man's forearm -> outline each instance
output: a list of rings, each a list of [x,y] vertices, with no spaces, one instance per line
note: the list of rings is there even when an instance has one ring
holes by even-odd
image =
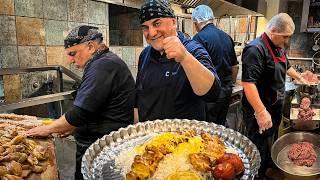
[[[290,76],[290,77],[295,79],[299,81],[299,79],[300,81],[302,77],[300,73],[297,72],[294,68],[290,67],[287,71],[288,76]]]
[[[196,59],[189,53],[186,56],[185,60],[182,61],[181,64],[184,69],[185,72],[195,94],[199,96],[205,95],[210,89],[215,81],[215,77],[211,71],[209,70],[204,66]]]
[[[265,108],[265,107],[261,100],[257,89],[255,84],[250,82],[242,82],[242,84],[244,91],[246,97],[251,106],[253,107],[254,111],[258,113],[264,110]]]
[[[65,117],[65,115],[62,116],[57,120],[53,123],[48,125],[48,128],[51,133],[63,133],[67,132],[72,131],[75,127],[68,123]]]

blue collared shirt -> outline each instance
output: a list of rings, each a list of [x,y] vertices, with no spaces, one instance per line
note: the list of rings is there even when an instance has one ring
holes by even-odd
[[[210,70],[215,77],[215,81],[212,87],[208,92],[208,93],[202,96],[197,96],[194,92],[181,64],[171,59],[167,59],[165,54],[161,54],[150,46],[144,49],[139,58],[138,72],[136,86],[137,93],[136,106],[139,110],[139,117],[141,121],[148,120],[171,118],[183,118],[190,119],[205,120],[205,101],[210,102],[215,101],[219,94],[220,90],[220,81],[215,69],[212,64],[209,54],[202,45],[195,41],[188,39],[179,31],[178,36],[180,40],[189,52],[204,66],[209,70]],[[171,89],[169,93],[165,91],[160,92],[156,90],[165,87]],[[173,107],[164,112],[163,110],[157,107],[169,107],[167,106]],[[167,97],[166,93],[170,94],[171,99],[160,98],[162,97]],[[147,90],[156,92],[150,94],[144,92]]]
[[[200,43],[205,47],[209,54],[211,58],[213,64],[217,71],[218,76],[219,76],[221,81],[222,87],[226,88],[230,88],[232,85],[232,66],[237,65],[238,63],[234,48],[234,43],[230,36],[221,30],[217,28],[211,23],[201,29],[201,31],[194,36],[192,39]]]

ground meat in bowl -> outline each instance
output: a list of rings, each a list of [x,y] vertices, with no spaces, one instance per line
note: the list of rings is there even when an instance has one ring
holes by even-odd
[[[295,164],[299,166],[304,166],[311,167],[316,160],[317,158],[317,156],[312,144],[308,142],[303,142],[299,143],[296,143],[292,144],[288,152],[288,158]]]
[[[299,120],[305,121],[309,121],[312,120],[313,116],[317,115],[316,114],[315,111],[314,113],[311,107],[310,108],[311,102],[311,101],[308,97],[304,97],[301,101],[299,108],[298,119]]]

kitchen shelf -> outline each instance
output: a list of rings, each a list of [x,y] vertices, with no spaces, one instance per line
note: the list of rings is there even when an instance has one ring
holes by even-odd
[[[310,7],[320,7],[320,2],[314,2],[310,4]]]
[[[316,32],[320,32],[320,25],[319,27],[320,21],[320,0],[311,0],[313,1],[308,0],[304,0],[303,3],[302,15],[300,31],[303,32],[312,32],[310,33]]]
[[[320,32],[320,27],[315,28],[311,28],[311,26],[309,29],[309,26],[306,30],[306,32]]]

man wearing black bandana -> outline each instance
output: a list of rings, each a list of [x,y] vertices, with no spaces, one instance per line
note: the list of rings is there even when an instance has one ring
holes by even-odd
[[[140,12],[140,20],[143,33],[146,40],[149,46],[144,49],[139,58],[138,71],[136,85],[136,89],[135,120],[143,121],[150,120],[170,118],[205,120],[205,101],[215,101],[220,91],[220,81],[210,59],[208,52],[198,43],[185,37],[182,32],[177,32],[177,21],[168,1],[162,0],[146,0],[142,6]]]
[[[75,180],[83,179],[81,172],[81,163],[82,157],[88,147],[99,138],[110,132],[133,123],[134,86],[134,80],[126,64],[120,58],[110,51],[108,47],[102,42],[103,38],[97,27],[87,26],[83,25],[75,28],[69,33],[64,42],[65,46],[65,50],[68,56],[68,60],[77,67],[84,70],[82,81],[77,92],[72,109],[66,113],[52,124],[35,128],[30,130],[26,134],[29,136],[47,136],[53,133],[59,133],[64,134],[74,130],[74,135],[77,147],[76,158],[76,167]]]
[[[244,90],[244,95],[242,100],[243,110],[244,129],[243,133],[256,145],[260,152],[262,162],[259,171],[259,176],[261,180],[263,178],[267,169],[268,162],[271,158],[270,150],[273,143],[276,138],[277,133],[281,119],[285,88],[285,84],[286,74],[299,81],[304,84],[307,83],[300,74],[295,71],[290,65],[286,56],[284,50],[289,44],[289,40],[294,31],[295,27],[292,19],[288,14],[280,13],[272,18],[268,23],[266,32],[262,34],[262,36],[254,40],[244,48],[242,58],[242,83]]]

